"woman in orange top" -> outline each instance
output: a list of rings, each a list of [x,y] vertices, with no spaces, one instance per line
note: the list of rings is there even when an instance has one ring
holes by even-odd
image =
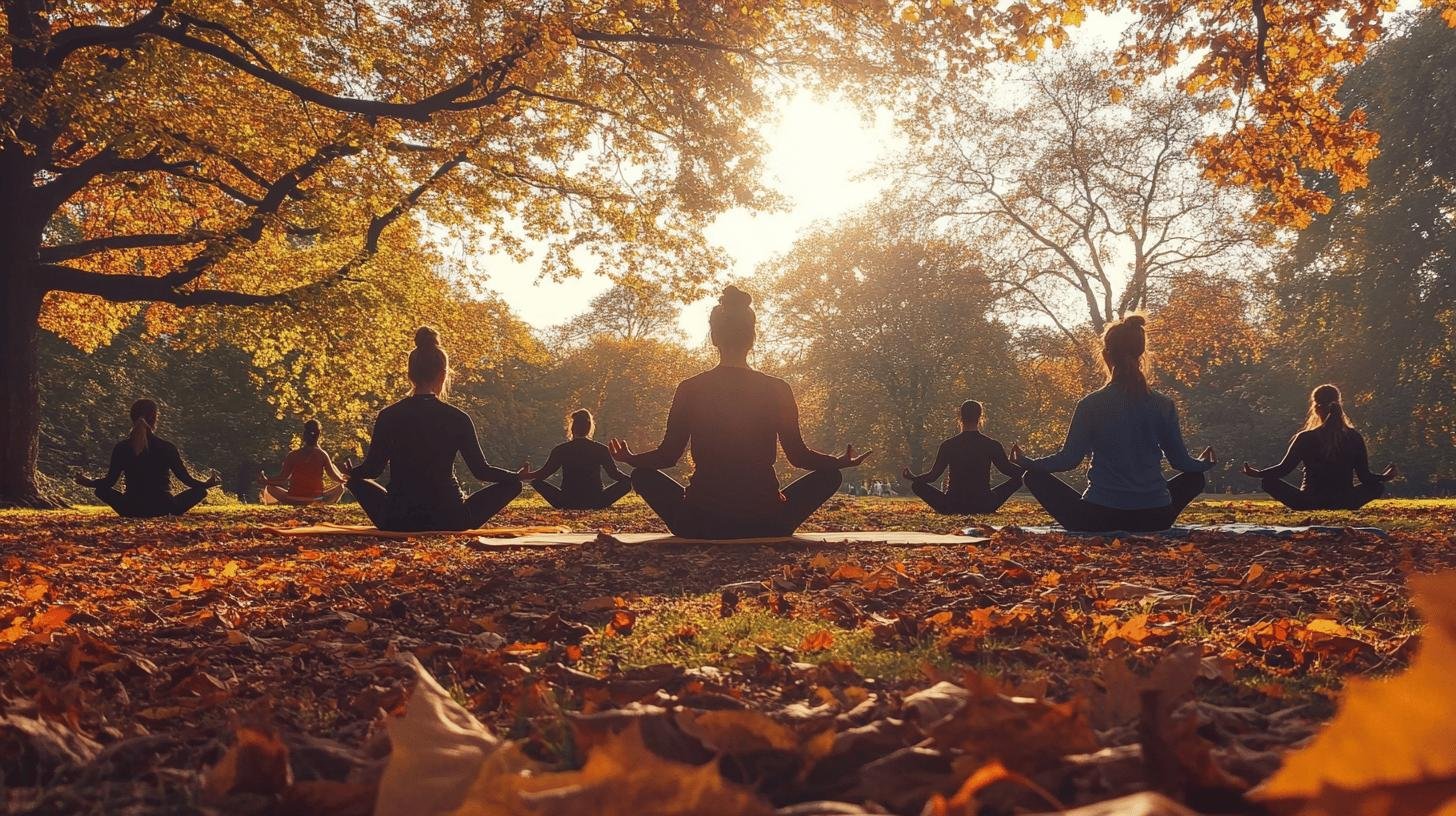
[[[317,420],[311,419],[304,424],[303,446],[290,452],[284,459],[281,474],[271,477],[260,471],[259,482],[263,486],[261,501],[265,504],[285,504],[294,505],[331,504],[339,501],[345,489],[345,477],[337,468],[328,454],[320,447],[321,425]],[[326,489],[324,483],[326,474],[336,484]]]

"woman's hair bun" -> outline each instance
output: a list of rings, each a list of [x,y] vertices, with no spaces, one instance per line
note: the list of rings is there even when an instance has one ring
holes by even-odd
[[[1140,329],[1145,328],[1147,320],[1142,314],[1134,314],[1126,317],[1123,321],[1124,325],[1133,326]]]
[[[415,334],[415,345],[417,349],[437,348],[439,345],[439,336],[436,330],[427,326],[423,326],[418,328]]]
[[[751,307],[752,301],[752,296],[731,284],[726,286],[719,298],[719,304],[726,308],[739,308],[746,309]]]

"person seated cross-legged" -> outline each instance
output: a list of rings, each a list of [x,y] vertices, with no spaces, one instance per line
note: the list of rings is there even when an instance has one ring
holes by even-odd
[[[376,420],[366,456],[358,466],[345,467],[347,486],[377,529],[393,531],[466,530],[479,528],[521,493],[521,474],[489,465],[483,454],[470,416],[440,398],[448,386],[449,362],[434,330],[424,326],[416,332],[416,347],[409,356],[408,375],[414,387],[413,394],[383,409]],[[474,477],[491,484],[464,498],[454,472],[456,455],[462,457]],[[387,488],[374,480],[387,466],[391,474]]]
[[[320,446],[321,426],[317,419],[311,419],[304,423],[303,444],[285,457],[280,474],[274,477],[260,472],[258,480],[262,487],[260,498],[263,504],[305,505],[338,503],[344,492],[346,477],[338,469],[327,452]],[[336,483],[325,488],[325,477]]]
[[[1150,389],[1142,364],[1146,348],[1145,319],[1136,314],[1108,326],[1103,335],[1103,360],[1108,372],[1108,384],[1079,401],[1060,452],[1037,460],[1025,457],[1017,444],[1012,447],[1011,460],[1026,469],[1024,485],[1055,520],[1068,530],[1091,532],[1129,531],[1148,532],[1167,529],[1206,485],[1205,472],[1215,464],[1214,450],[1207,447],[1196,460],[1187,453],[1173,400]],[[1090,452],[1092,459],[1086,492],[1082,495],[1052,474],[1078,467]],[[1167,481],[1162,474],[1162,462],[1164,458],[1180,473]]]
[[[857,466],[869,453],[856,455],[852,447],[838,458],[809,448],[802,438],[796,400],[787,382],[752,369],[746,360],[756,336],[756,320],[749,295],[729,285],[710,316],[710,337],[720,353],[720,365],[680,383],[673,398],[663,441],[653,450],[635,453],[619,438],[609,441],[613,457],[635,468],[631,478],[635,489],[675,536],[701,539],[733,539],[788,536],[841,487],[841,469]],[[790,464],[811,472],[780,489],[774,466],[780,444]],[[676,464],[690,445],[695,469],[686,488],[661,471]]]
[[[595,429],[594,418],[589,410],[579,409],[568,416],[569,440],[554,447],[540,470],[525,470],[521,475],[553,508],[564,510],[600,510],[610,506],[631,491],[631,477],[617,468],[608,447],[591,439]],[[546,480],[559,469],[561,473],[560,487]],[[613,478],[613,484],[604,487],[601,478],[602,471]]]
[[[1012,494],[1022,486],[1023,469],[1011,463],[1002,444],[981,433],[980,428],[983,417],[983,407],[979,401],[967,400],[960,406],[959,417],[961,433],[942,442],[930,471],[920,474],[913,474],[907,466],[901,476],[911,483],[912,491],[929,505],[936,513],[946,515],[966,515],[992,513],[999,509]],[[990,484],[990,469],[992,465],[1009,478],[993,488]],[[944,492],[933,483],[948,471],[948,483]]]
[[[1314,389],[1305,428],[1293,438],[1283,459],[1272,467],[1257,469],[1244,462],[1242,472],[1249,477],[1261,479],[1261,489],[1292,510],[1356,510],[1385,494],[1385,483],[1398,477],[1398,470],[1392,463],[1379,475],[1370,470],[1367,448],[1363,437],[1350,422],[1343,408],[1340,391],[1335,385],[1325,384]],[[1301,463],[1304,468],[1302,486],[1297,488],[1282,479]]]
[[[153,399],[139,399],[131,407],[132,432],[129,437],[117,443],[112,452],[108,472],[98,479],[78,473],[74,479],[80,485],[94,489],[96,496],[123,517],[150,518],[183,514],[202,501],[210,489],[222,482],[215,472],[209,480],[196,479],[187,469],[176,446],[154,433],[159,421],[159,408]],[[175,475],[188,489],[172,495],[170,479]],[[125,476],[125,491],[116,490],[115,484]]]

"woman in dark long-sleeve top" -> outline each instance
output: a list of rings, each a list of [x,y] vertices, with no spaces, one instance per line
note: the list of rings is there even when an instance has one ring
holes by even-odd
[[[652,450],[634,454],[622,440],[609,441],[613,457],[636,468],[631,476],[635,489],[675,535],[691,538],[722,539],[788,536],[836,491],[842,482],[841,469],[857,466],[869,453],[856,455],[851,447],[838,457],[811,449],[802,438],[797,403],[787,382],[752,369],[746,360],[756,338],[756,320],[749,295],[729,285],[710,315],[710,336],[720,355],[720,365],[679,383],[672,402],[662,443]],[[675,465],[690,445],[695,468],[686,489],[661,470]],[[780,489],[774,466],[780,445],[790,465],[811,472]]]
[[[540,469],[523,473],[522,477],[554,508],[566,510],[590,510],[607,508],[631,491],[631,477],[619,469],[612,458],[608,447],[592,439],[595,425],[592,413],[584,408],[572,412],[568,418],[568,441],[555,446]],[[559,470],[562,474],[559,487],[546,480]],[[600,477],[605,472],[614,482],[604,487]]]
[[[1261,480],[1262,489],[1274,498],[1293,510],[1356,510],[1385,493],[1385,483],[1397,477],[1398,471],[1393,463],[1378,475],[1370,470],[1368,452],[1363,437],[1353,426],[1343,408],[1340,392],[1335,385],[1326,384],[1314,388],[1305,428],[1293,438],[1284,457],[1278,464],[1262,469],[1253,468],[1246,462],[1243,466],[1243,474]],[[1302,485],[1298,489],[1282,479],[1300,465],[1304,468]]]
[[[131,406],[132,433],[114,446],[107,474],[97,479],[77,474],[77,484],[94,489],[98,498],[124,517],[147,518],[182,514],[202,501],[209,489],[221,483],[217,474],[206,480],[198,479],[188,471],[175,445],[154,433],[159,421],[159,410],[156,402],[150,399],[139,399]],[[174,496],[171,491],[172,475],[188,487]],[[125,477],[125,491],[117,490],[116,483]]]
[[[409,357],[408,376],[414,387],[413,394],[383,409],[377,417],[366,456],[359,465],[347,469],[347,486],[378,529],[402,531],[461,530],[478,528],[507,505],[521,490],[520,473],[492,466],[484,458],[471,417],[442,399],[449,373],[448,358],[434,330],[423,326],[416,334],[416,347]],[[457,454],[462,458],[474,477],[491,484],[464,498],[453,468]],[[387,487],[373,480],[388,466],[391,475]]]
[[[1077,405],[1060,452],[1041,458],[1026,458],[1015,444],[1010,459],[1026,469],[1025,486],[1056,521],[1069,530],[1100,532],[1120,530],[1153,531],[1169,528],[1190,501],[1201,493],[1207,482],[1204,473],[1214,465],[1214,451],[1208,447],[1195,459],[1187,451],[1173,400],[1151,389],[1142,365],[1146,349],[1145,319],[1140,315],[1132,315],[1108,326],[1103,335],[1103,360],[1108,372],[1108,382],[1102,388],[1084,397]],[[1082,495],[1052,474],[1078,467],[1091,454],[1087,491]],[[1179,474],[1166,480],[1162,469],[1164,458]]]

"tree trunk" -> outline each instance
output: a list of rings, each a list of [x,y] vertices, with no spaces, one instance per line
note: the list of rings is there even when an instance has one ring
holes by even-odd
[[[38,322],[44,292],[29,282],[21,269],[15,268],[16,260],[8,261],[12,268],[0,270],[0,506],[52,507],[56,504],[43,494],[38,483],[37,468],[40,423],[38,377]]]

